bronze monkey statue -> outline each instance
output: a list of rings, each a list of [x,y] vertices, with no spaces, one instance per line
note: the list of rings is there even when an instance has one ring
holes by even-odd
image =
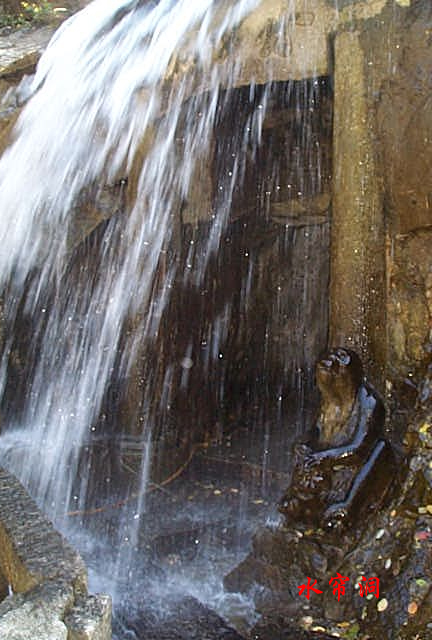
[[[374,389],[365,381],[361,360],[355,352],[344,348],[332,349],[316,366],[316,380],[321,396],[320,412],[315,427],[315,432],[310,443],[296,446],[294,468],[291,484],[279,505],[279,510],[290,524],[297,523],[330,529],[338,529],[345,524],[364,519],[369,509],[375,509],[381,505],[395,476],[396,462],[392,447],[385,437],[384,430],[385,411],[382,401]]]

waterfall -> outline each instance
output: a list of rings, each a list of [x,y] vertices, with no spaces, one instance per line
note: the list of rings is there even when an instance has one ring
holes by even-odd
[[[199,410],[208,388],[223,412],[231,381],[238,378],[252,447],[259,440],[263,487],[269,463],[269,443],[272,437],[268,405],[280,417],[283,395],[290,386],[303,420],[306,381],[322,341],[318,328],[326,325],[326,253],[329,220],[319,211],[306,226],[294,218],[308,206],[308,196],[321,195],[327,167],[315,129],[321,89],[317,78],[306,86],[293,82],[256,83],[251,70],[245,75],[241,59],[217,57],[235,47],[236,32],[262,0],[185,0],[95,0],[61,26],[41,58],[9,145],[0,160],[0,271],[3,326],[0,389],[3,395],[0,440],[0,462],[17,475],[42,507],[68,535],[74,532],[73,516],[99,506],[103,500],[119,506],[109,562],[104,548],[102,556],[112,593],[135,584],[142,523],[146,515],[146,495],[158,448],[164,448],[164,437],[187,458],[183,425],[167,435],[162,432],[175,413],[184,410],[187,424],[202,420]],[[98,456],[106,442],[135,469],[133,486],[112,486],[108,457]],[[294,24],[283,14],[275,32],[277,54],[282,61],[290,49],[286,30]],[[278,124],[285,136],[274,161],[273,134],[265,131],[265,119],[277,124],[280,113],[292,119]],[[225,296],[216,277],[227,259],[230,291]],[[285,425],[275,445],[283,465],[287,462]],[[286,271],[273,274],[265,261],[272,251]],[[82,546],[98,547],[98,535],[81,539]],[[185,411],[181,403],[192,387],[196,396]],[[271,288],[264,306],[253,290]],[[241,355],[238,362],[224,356],[227,346]],[[171,351],[165,348],[172,338],[166,317],[176,325]],[[263,318],[258,334],[249,318],[261,314]],[[246,513],[247,493],[240,497],[238,513]],[[248,206],[238,214],[236,207],[244,195]],[[312,338],[305,342],[305,323],[310,321]],[[210,420],[217,424],[220,415],[209,406]],[[133,406],[133,412],[122,412],[122,402]],[[278,364],[270,377],[270,362]],[[249,366],[249,380],[241,378]],[[261,165],[268,173],[258,176]]]
[[[191,99],[181,152],[175,139],[182,105],[192,93],[192,87],[213,46],[258,3],[254,0],[245,0],[227,8],[222,20],[215,17],[221,3],[206,0],[148,3],[97,0],[60,27],[41,60],[31,86],[31,96],[20,116],[11,145],[0,160],[0,188],[2,207],[0,269],[4,289],[7,326],[12,326],[19,307],[34,319],[35,362],[19,421],[5,427],[2,447],[13,461],[8,463],[45,508],[54,516],[85,504],[86,488],[82,485],[77,505],[73,492],[80,448],[90,435],[114,366],[127,373],[136,353],[138,331],[122,345],[123,357],[118,357],[119,342],[127,318],[146,310],[142,331],[155,335],[173,275],[169,272],[155,294],[154,283],[158,266],[169,242],[181,198],[187,194],[194,167],[213,126],[220,82],[217,73],[213,73],[210,97]],[[74,220],[73,212],[83,195],[95,185],[113,184],[131,173],[140,145],[147,135],[153,140],[138,170],[135,202],[108,221],[102,255],[92,256],[98,263],[95,278],[74,290],[64,291]],[[192,29],[197,36],[189,44],[191,57],[197,60],[196,70],[168,88],[162,82],[178,49],[183,46]],[[215,249],[222,222],[216,214],[208,250]],[[2,373],[7,374],[5,362],[11,348],[12,335],[6,337]],[[229,193],[219,207],[226,210]]]

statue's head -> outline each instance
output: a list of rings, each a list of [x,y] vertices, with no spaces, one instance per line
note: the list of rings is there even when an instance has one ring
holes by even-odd
[[[342,347],[338,347],[329,351],[324,358],[319,361],[316,368],[316,378],[317,384],[321,393],[324,397],[339,396],[344,395],[348,401],[348,396],[355,394],[362,383],[363,379],[363,369],[361,361],[358,355],[353,351]]]

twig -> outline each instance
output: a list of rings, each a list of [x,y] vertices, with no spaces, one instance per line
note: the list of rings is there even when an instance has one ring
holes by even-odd
[[[206,455],[202,457],[210,461],[223,462],[224,464],[228,464],[247,467],[251,469],[255,472],[263,472],[267,475],[278,478],[282,479],[286,479],[288,474],[286,472],[269,469],[264,469],[264,466],[259,464],[255,463],[248,462],[244,460],[232,460],[224,458],[220,456],[214,456]]]
[[[180,476],[186,469],[189,465],[197,451],[201,448],[207,447],[207,442],[196,444],[192,449],[186,461],[172,474],[167,478],[158,484],[151,482],[145,492],[147,494],[157,490],[162,490],[166,491],[165,487]],[[67,512],[63,517],[71,517],[92,515],[104,512],[111,509],[116,509],[139,497],[139,492],[134,492],[129,497],[112,504],[108,504],[86,510],[79,510]]]

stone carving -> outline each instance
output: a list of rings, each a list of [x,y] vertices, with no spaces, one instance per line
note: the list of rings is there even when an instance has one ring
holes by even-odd
[[[298,445],[295,451],[295,461],[292,481],[278,508],[290,523],[297,522],[332,529],[341,527],[345,523],[364,515],[368,509],[377,509],[390,487],[396,469],[393,449],[384,436],[384,423],[385,413],[383,403],[375,391],[364,379],[362,363],[356,353],[347,349],[339,348],[330,351],[316,366],[316,381],[321,394],[320,414],[315,427],[315,431],[309,443]]]

